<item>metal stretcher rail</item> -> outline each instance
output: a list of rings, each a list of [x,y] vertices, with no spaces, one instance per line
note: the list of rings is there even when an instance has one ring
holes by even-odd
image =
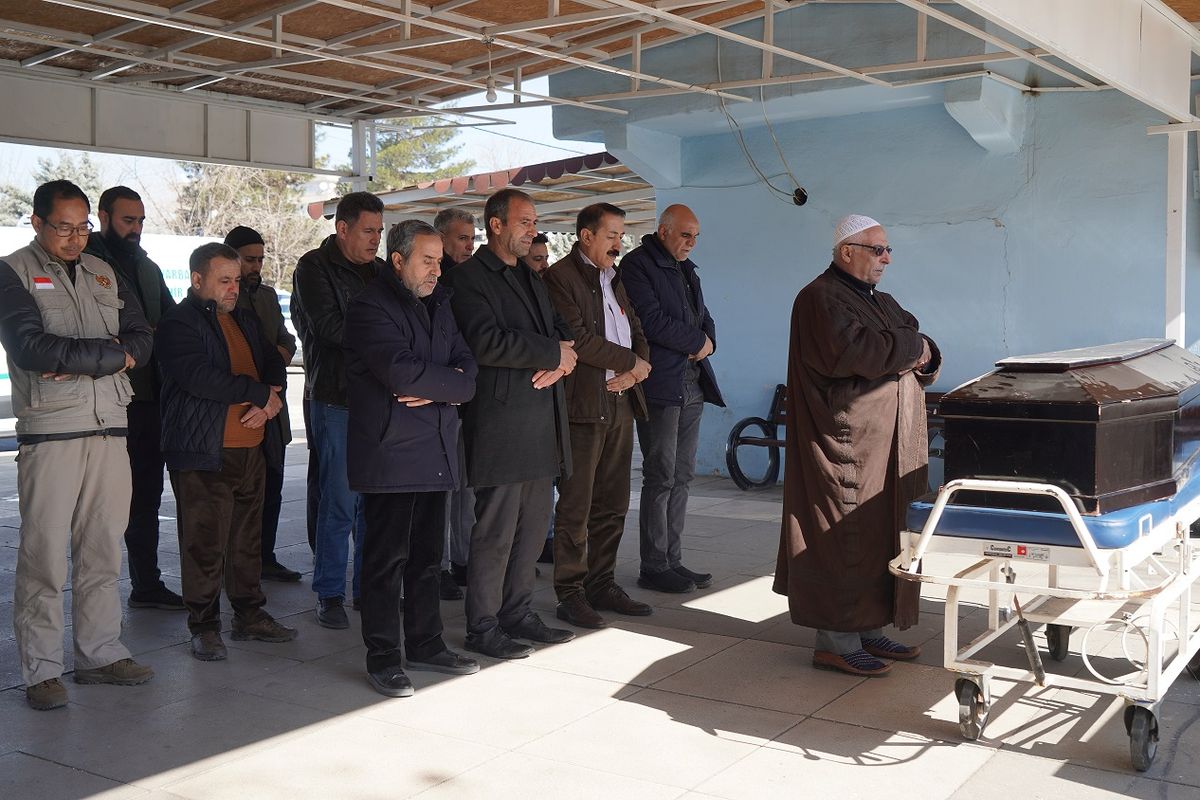
[[[944,667],[954,674],[961,733],[970,740],[981,737],[991,707],[990,680],[997,677],[1122,697],[1126,703],[1124,715],[1133,766],[1140,771],[1150,768],[1157,750],[1160,702],[1171,685],[1200,651],[1200,631],[1194,621],[1190,591],[1200,574],[1197,562],[1200,550],[1189,536],[1190,526],[1200,517],[1200,496],[1185,503],[1155,524],[1150,513],[1137,518],[1137,537],[1123,547],[1101,548],[1069,495],[1061,487],[1039,482],[959,478],[942,487],[920,531],[902,530],[900,554],[889,563],[890,572],[904,580],[946,586]],[[961,490],[1049,497],[1056,499],[1079,544],[1041,545],[1024,549],[1000,523],[1009,510],[998,509],[994,540],[958,536],[938,531],[951,501]],[[1120,628],[1124,654],[1135,670],[1118,680],[1098,673],[1086,651],[1089,635],[1105,626]],[[1095,678],[1046,674],[1027,623],[1045,624],[1050,657],[1060,661],[1067,657],[1073,626],[1086,628],[1080,643],[1084,666]],[[984,589],[988,596],[988,627],[983,633],[959,647],[959,594],[964,589]],[[1020,626],[1030,663],[1028,669],[999,665],[976,659],[978,653],[1014,628]],[[1014,565],[1029,564],[1011,555],[1028,550],[1037,551],[1036,564],[1047,567],[1044,581],[1017,582]],[[1095,581],[1095,586],[1060,586],[1060,568],[1081,568],[1078,580]],[[971,565],[939,571],[941,556],[965,556],[977,558]],[[1135,633],[1146,649],[1144,662],[1130,655],[1127,638]],[[1080,608],[1090,605],[1090,612],[1102,611],[1099,620],[1087,619]],[[1019,613],[1010,618],[1005,603],[1011,597]],[[986,515],[989,509],[971,508]],[[1115,604],[1119,611],[1104,610]]]

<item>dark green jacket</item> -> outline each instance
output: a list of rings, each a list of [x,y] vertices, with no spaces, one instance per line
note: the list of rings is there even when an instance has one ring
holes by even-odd
[[[89,237],[85,252],[104,260],[112,266],[120,279],[126,283],[141,306],[144,315],[151,328],[156,328],[163,315],[175,305],[159,268],[140,247],[131,263],[122,263],[110,249],[99,232],[93,232]],[[134,394],[133,401],[158,401],[160,382],[155,355],[128,373]]]

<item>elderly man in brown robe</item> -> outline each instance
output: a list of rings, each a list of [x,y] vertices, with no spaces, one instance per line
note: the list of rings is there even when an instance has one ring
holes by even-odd
[[[936,379],[941,359],[935,343],[919,331],[919,322],[889,295],[876,290],[892,253],[884,227],[866,216],[850,215],[837,222],[831,266],[798,293],[792,312],[788,376],[784,513],[774,591],[788,596],[792,622],[817,629],[813,666],[860,675],[881,675],[891,669],[891,660],[915,659],[920,649],[896,643],[883,634],[883,626],[909,627],[917,620],[919,593],[915,583],[898,582],[888,571],[888,563],[899,551],[898,534],[907,503],[926,490],[927,434],[923,387]]]

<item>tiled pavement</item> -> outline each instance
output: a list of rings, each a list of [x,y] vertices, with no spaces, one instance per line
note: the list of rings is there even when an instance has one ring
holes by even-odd
[[[290,447],[281,537],[282,561],[307,574],[300,585],[267,584],[270,612],[301,630],[298,641],[283,645],[230,642],[227,662],[202,663],[190,658],[182,614],[149,610],[126,611],[125,641],[158,675],[143,687],[79,686],[67,681],[72,703],[66,710],[36,713],[25,706],[11,631],[11,601],[18,529],[13,455],[0,455],[0,688],[0,798],[404,798],[923,798],[1200,798],[1200,688],[1185,674],[1164,704],[1159,760],[1145,775],[1132,772],[1118,701],[1086,693],[998,683],[995,711],[983,740],[968,744],[959,737],[951,678],[941,669],[942,603],[930,592],[921,625],[897,637],[926,646],[920,663],[898,665],[888,677],[867,681],[811,668],[811,632],[790,625],[784,599],[770,592],[781,500],[778,491],[743,494],[722,478],[701,478],[693,486],[684,563],[716,575],[713,587],[687,596],[663,596],[636,588],[636,512],[628,523],[617,574],[633,596],[656,606],[652,617],[622,621],[514,663],[491,662],[476,676],[453,678],[414,672],[417,696],[393,701],[375,694],[363,678],[364,651],[353,614],[350,631],[329,631],[315,625],[303,515],[304,447]],[[173,507],[168,494],[160,559],[169,583],[179,587]],[[462,602],[442,604],[449,645],[463,646]],[[544,568],[535,603],[549,621],[555,599]],[[991,660],[1020,659],[1017,642],[1006,639],[987,652]],[[980,610],[971,606],[961,621],[965,630],[980,627]],[[1078,654],[1054,668],[1080,671]]]

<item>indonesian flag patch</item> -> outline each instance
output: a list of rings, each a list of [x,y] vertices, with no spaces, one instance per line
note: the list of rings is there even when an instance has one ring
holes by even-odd
[[[44,276],[35,276],[33,279],[34,290],[52,290],[55,288],[51,278]]]

